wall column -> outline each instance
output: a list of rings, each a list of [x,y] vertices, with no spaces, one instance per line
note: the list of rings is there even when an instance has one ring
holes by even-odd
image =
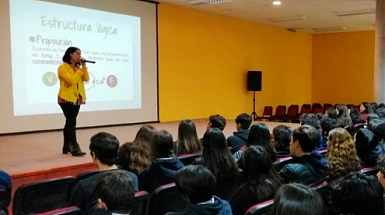
[[[374,97],[376,100],[376,102],[385,103],[385,0],[376,0],[376,13],[375,48],[375,57],[374,88]]]

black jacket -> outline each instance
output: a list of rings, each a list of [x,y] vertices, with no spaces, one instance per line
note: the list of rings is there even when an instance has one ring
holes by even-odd
[[[271,194],[272,195],[264,199],[261,197],[254,194],[248,183],[243,183],[237,190],[231,198],[229,202],[231,206],[233,214],[236,215],[244,215],[247,210],[254,205],[274,198],[274,194],[275,194],[273,191],[267,190],[268,188],[266,187],[266,192]]]
[[[309,155],[304,155],[300,157],[294,157],[291,163],[285,165],[279,172],[285,183],[291,183],[295,182],[304,184],[311,185],[317,182],[324,180],[325,172],[327,170],[328,164],[327,160],[322,157],[319,153],[313,152]]]
[[[187,203],[186,208],[183,212],[170,212],[165,215],[232,215],[231,207],[230,206],[228,202],[219,198],[214,196],[214,201],[213,203],[199,204]]]
[[[117,169],[115,170],[109,170],[101,172],[100,172],[85,179],[79,181],[73,189],[72,192],[69,202],[68,206],[76,206],[81,209],[84,213],[84,214],[88,213],[90,209],[94,207],[96,203],[96,199],[94,195],[93,194],[94,186],[96,181],[104,172],[111,171],[126,171]],[[133,173],[127,171],[132,178],[134,182],[135,191],[138,191],[138,180],[137,176]]]
[[[163,158],[161,159],[155,159],[151,165],[143,170],[138,176],[139,182],[139,189],[144,190],[150,193],[154,191],[159,186],[174,182],[175,173],[184,166],[178,158]]]
[[[241,147],[245,146],[247,142],[249,134],[249,130],[244,130],[237,132],[233,132],[233,136],[228,137],[227,142],[229,147],[231,147],[231,150],[232,154],[233,154],[238,151]]]

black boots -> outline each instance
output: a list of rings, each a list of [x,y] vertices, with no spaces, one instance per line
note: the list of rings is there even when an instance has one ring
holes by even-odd
[[[69,143],[64,143],[63,145],[62,152],[63,154],[67,154],[71,152],[72,150],[72,145]]]
[[[76,142],[71,142],[69,143],[64,143],[62,151],[63,154],[66,154],[71,153],[73,157],[74,156],[83,156],[87,153],[81,151],[79,144]]]

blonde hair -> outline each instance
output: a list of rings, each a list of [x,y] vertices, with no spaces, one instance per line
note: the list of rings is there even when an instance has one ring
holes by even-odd
[[[355,143],[352,138],[348,131],[342,128],[335,128],[329,132],[327,144],[328,157],[329,163],[328,172],[326,176],[326,181],[330,182],[336,179],[344,176],[351,172],[360,171],[361,168],[359,162],[355,146]]]

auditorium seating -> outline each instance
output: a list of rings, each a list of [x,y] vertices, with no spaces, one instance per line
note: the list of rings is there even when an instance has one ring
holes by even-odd
[[[195,159],[199,157],[201,157],[201,152],[197,153],[195,153],[180,155],[176,157],[186,166],[187,165],[188,165],[192,164]]]
[[[286,106],[284,105],[279,105],[276,109],[275,115],[270,118],[274,121],[280,121],[284,119],[286,115]]]
[[[76,179],[75,177],[76,183],[77,183],[81,180],[85,179],[99,172],[99,170],[95,170],[93,171],[89,171],[83,172],[77,175]]]
[[[274,201],[274,199],[273,199],[266,201],[255,205],[250,208],[246,211],[245,215],[266,215],[270,214]]]
[[[149,215],[163,215],[169,212],[176,212],[183,211],[185,208],[185,203],[177,190],[175,183],[171,183],[169,184],[163,185],[157,188],[151,195],[149,211]]]
[[[46,180],[33,183],[25,184],[19,187],[16,191],[14,196],[13,207],[13,215],[25,215],[33,213],[40,213],[62,208],[66,207],[72,190],[75,184],[75,178],[71,177],[65,177],[56,179]]]
[[[73,207],[67,207],[50,211],[42,213],[36,214],[39,215],[82,215],[82,211],[77,207],[75,206],[71,206]]]
[[[273,165],[276,169],[278,171],[284,166],[287,164],[292,162],[293,158],[290,156],[286,157],[285,157],[277,159],[273,164]]]
[[[295,104],[290,105],[288,109],[286,115],[286,106],[284,105],[278,105],[275,111],[275,115],[271,115],[273,114],[273,107],[271,106],[265,106],[264,109],[262,117],[258,117],[258,120],[274,121],[279,122],[287,122],[298,123],[299,121],[299,117],[303,114],[307,114],[312,113],[316,114],[321,113],[325,113],[326,109],[330,107],[336,107],[341,104],[337,104],[333,105],[329,103],[322,104],[318,103],[313,103],[312,105],[308,104],[303,104],[298,112],[299,106]],[[353,104],[348,104],[348,108],[354,107],[358,107],[357,106]]]
[[[11,201],[11,194],[9,190],[4,189],[0,189],[0,202],[6,207],[8,207],[10,205]],[[6,212],[8,212],[7,210]]]
[[[288,109],[287,114],[285,118],[288,122],[292,122],[298,118],[298,114],[299,106],[297,105],[290,105]]]
[[[265,106],[264,109],[262,117],[258,117],[258,120],[263,120],[263,119],[267,120],[271,118],[273,114],[273,107],[271,106]]]
[[[376,175],[378,172],[379,171],[375,168],[371,167],[367,167],[362,169],[361,168],[361,172],[367,175],[369,175],[376,176]]]
[[[149,206],[150,200],[150,195],[148,192],[144,191],[139,191],[135,193],[135,203],[133,207],[133,211],[129,214],[134,215],[147,215],[148,213]]]

